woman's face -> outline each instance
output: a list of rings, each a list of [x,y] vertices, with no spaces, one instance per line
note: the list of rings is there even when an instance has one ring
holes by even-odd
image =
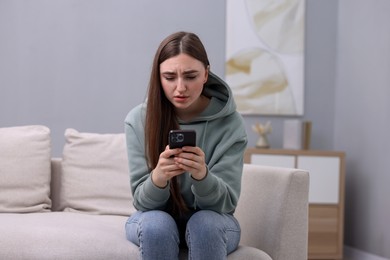
[[[163,90],[167,98],[174,106],[179,117],[185,117],[189,114],[194,114],[203,109],[204,101],[205,97],[201,96],[204,84],[207,80],[208,74],[208,70],[205,68],[203,63],[187,54],[182,53],[166,60],[160,64],[160,78]]]

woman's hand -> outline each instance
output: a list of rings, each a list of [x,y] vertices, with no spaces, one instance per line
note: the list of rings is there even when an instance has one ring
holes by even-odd
[[[175,176],[182,174],[186,171],[185,170],[177,165],[174,158],[180,154],[181,152],[182,154],[182,149],[171,149],[167,146],[165,150],[165,151],[160,154],[158,163],[155,169],[153,170],[152,175],[152,180],[155,185],[161,188],[163,188],[167,186],[169,180]]]
[[[178,153],[174,158],[174,160],[177,166],[184,171],[190,173],[192,177],[193,178],[197,180],[201,180],[206,177],[207,171],[207,169],[205,161],[205,155],[203,151],[198,147],[194,147],[186,146],[182,148],[182,152]]]

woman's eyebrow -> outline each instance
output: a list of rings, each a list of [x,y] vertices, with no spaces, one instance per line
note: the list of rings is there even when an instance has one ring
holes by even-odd
[[[176,75],[176,73],[172,71],[164,71],[162,72],[161,73],[161,74],[166,75]]]
[[[184,71],[183,74],[191,74],[196,73],[199,71],[197,70],[186,70],[188,71]]]
[[[177,73],[173,71],[162,71],[161,74],[166,75],[176,75]],[[193,69],[185,71],[182,73],[186,75],[187,74],[199,73],[198,72],[200,71],[196,70],[191,70]]]

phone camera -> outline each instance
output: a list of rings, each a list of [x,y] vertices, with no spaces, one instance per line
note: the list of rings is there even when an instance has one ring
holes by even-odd
[[[172,135],[172,141],[176,143],[180,143],[184,141],[184,134],[180,133],[179,133]]]

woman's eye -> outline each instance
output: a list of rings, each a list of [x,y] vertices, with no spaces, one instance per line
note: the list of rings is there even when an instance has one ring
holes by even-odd
[[[186,78],[189,80],[193,80],[198,76],[194,75],[188,75]]]
[[[166,77],[164,78],[168,81],[173,81],[174,79],[174,77]]]

